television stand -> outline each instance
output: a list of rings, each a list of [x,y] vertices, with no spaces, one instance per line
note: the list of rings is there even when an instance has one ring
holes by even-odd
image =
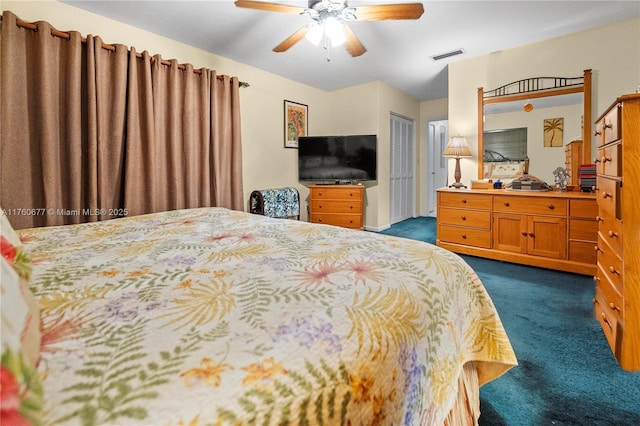
[[[364,229],[364,185],[360,184],[355,185],[351,184],[314,184],[309,187],[310,191],[309,202],[309,218],[310,222],[340,226],[348,228],[360,229]]]

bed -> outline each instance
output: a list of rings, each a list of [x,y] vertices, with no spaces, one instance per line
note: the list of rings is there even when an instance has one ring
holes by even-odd
[[[202,208],[165,212],[84,224],[22,230],[2,241],[30,259],[31,273],[22,274],[37,302],[41,336],[34,374],[30,374],[28,359],[13,374],[30,403],[17,409],[17,415],[47,424],[207,425],[284,424],[338,425],[428,425],[477,423],[479,412],[479,387],[518,363],[494,306],[476,274],[458,255],[426,243],[378,234],[286,219],[277,219],[221,208]],[[6,352],[21,353],[15,342],[7,349],[3,338],[3,378]]]

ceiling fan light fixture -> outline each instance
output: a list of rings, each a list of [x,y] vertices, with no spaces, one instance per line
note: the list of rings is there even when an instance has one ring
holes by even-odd
[[[346,37],[343,30],[345,25],[344,23],[333,17],[328,17],[324,22],[325,33],[331,42],[332,46],[336,47],[341,45],[345,43]]]
[[[324,31],[323,27],[319,24],[316,24],[312,26],[311,27],[307,33],[306,32],[305,38],[315,45],[319,45],[322,40],[324,35]]]

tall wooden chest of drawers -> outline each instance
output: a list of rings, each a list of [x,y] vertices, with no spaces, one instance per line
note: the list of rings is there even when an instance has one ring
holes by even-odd
[[[598,229],[597,260],[598,266],[595,276],[596,286],[594,302],[596,315],[613,352],[623,369],[640,371],[640,94],[620,96],[596,121],[597,154],[596,159],[597,173]]]
[[[582,140],[574,140],[565,145],[565,168],[569,173],[569,180],[567,184],[570,186],[580,186],[579,171],[579,167],[582,163],[583,153],[583,144]]]
[[[334,225],[348,228],[363,229],[364,225],[364,185],[310,185],[309,216],[310,222]]]

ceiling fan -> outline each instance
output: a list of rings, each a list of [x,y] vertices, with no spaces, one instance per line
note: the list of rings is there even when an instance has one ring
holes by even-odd
[[[254,9],[266,11],[305,15],[314,21],[298,30],[274,48],[274,52],[284,52],[290,48],[305,37],[317,45],[322,40],[328,50],[329,44],[336,46],[344,43],[346,49],[353,58],[365,53],[366,49],[360,41],[345,23],[349,21],[367,21],[413,19],[419,19],[424,11],[423,5],[419,3],[368,5],[349,8],[347,0],[309,0],[307,8],[276,3],[247,0],[239,0],[234,2],[237,7]]]

